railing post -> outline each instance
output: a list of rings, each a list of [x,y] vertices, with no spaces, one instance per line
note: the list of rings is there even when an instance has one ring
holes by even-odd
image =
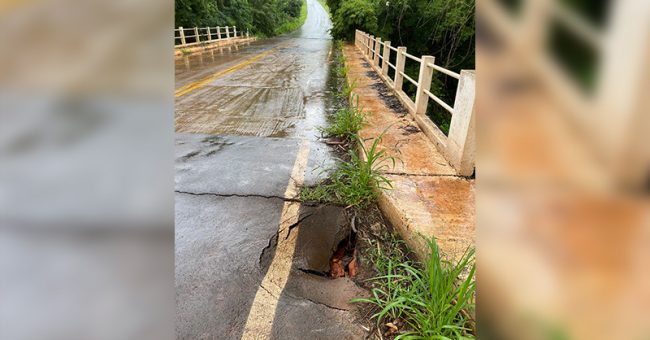
[[[402,91],[403,77],[401,72],[404,72],[405,62],[405,55],[407,48],[402,46],[397,48],[396,68],[395,72],[394,83],[394,88],[396,92]]]
[[[383,56],[381,71],[382,75],[387,76],[388,74],[388,64],[390,56],[390,51],[391,42],[389,41],[385,41],[384,44],[384,48],[382,58]]]
[[[371,41],[371,37],[368,33],[366,36],[366,43],[365,47],[366,51],[365,55],[368,56],[370,54],[370,50],[371,46],[370,47]]]
[[[431,83],[433,72],[433,68],[428,66],[429,63],[434,64],[435,60],[434,56],[421,56],[421,63],[419,73],[419,77],[415,103],[415,114],[424,114],[426,113],[429,96],[424,92],[430,90]]]
[[[218,38],[216,39],[221,40],[221,29],[218,25],[217,27],[217,34]]]
[[[246,33],[246,38],[249,39],[249,31],[247,28]]]
[[[234,38],[238,37],[237,36],[237,33],[236,26],[233,26],[234,34]]]
[[[228,26],[224,27],[226,28],[226,39],[229,39],[230,37],[230,33],[229,28]]]
[[[475,72],[472,70],[461,70],[454,106],[454,112],[452,116],[446,147],[446,152],[447,158],[452,166],[456,169],[457,173],[462,176],[471,176],[474,170],[475,144]]]
[[[376,39],[375,45],[374,60],[374,64],[378,69],[380,59],[379,57],[381,45],[381,38],[379,37],[377,38]]]
[[[364,33],[362,35],[362,44],[361,49],[362,47],[362,53],[365,55],[367,51],[367,35],[368,34]]]
[[[369,53],[368,55],[369,59],[373,59],[374,57],[375,42],[375,38],[374,35],[372,35],[370,36],[369,47]]]
[[[197,43],[200,42],[200,38],[199,34],[198,29],[197,27],[194,27],[195,38]]]
[[[368,34],[366,34],[365,41],[366,42],[364,46],[364,55],[367,56],[369,55],[370,51],[370,35]]]
[[[184,28],[182,26],[180,27],[179,28],[181,43],[181,45],[184,46],[186,45],[186,41],[184,32]]]
[[[207,28],[206,26],[208,37],[208,41],[212,41],[211,30],[212,29],[208,26]]]

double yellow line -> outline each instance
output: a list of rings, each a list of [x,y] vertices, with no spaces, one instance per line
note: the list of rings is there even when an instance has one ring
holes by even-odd
[[[260,54],[254,56],[250,58],[239,64],[233,66],[225,70],[215,73],[204,78],[181,87],[175,91],[175,97],[179,97],[190,92],[207,84],[227,74],[231,73],[240,69],[250,64],[271,53],[280,47],[280,46],[274,48]]]

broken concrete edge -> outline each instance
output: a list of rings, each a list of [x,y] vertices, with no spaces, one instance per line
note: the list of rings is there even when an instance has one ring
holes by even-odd
[[[183,56],[183,50],[189,51],[191,53],[208,50],[213,48],[226,47],[235,44],[241,43],[245,43],[257,40],[257,37],[251,37],[249,38],[230,38],[218,40],[214,40],[210,43],[206,42],[206,44],[201,44],[193,46],[175,46],[174,51],[174,56]]]
[[[427,243],[427,237],[431,237],[418,232],[417,229],[407,215],[407,212],[399,208],[395,199],[389,196],[386,189],[376,188],[377,196],[377,204],[384,215],[405,242],[408,247],[414,254],[419,262],[424,263],[430,258],[431,254],[430,249]],[[431,129],[425,124],[425,120],[412,112],[406,104],[402,95],[391,89],[409,115],[415,119],[423,133],[429,137],[428,140],[437,150],[445,150],[444,140],[431,135]],[[376,68],[372,61],[363,54],[363,57],[368,63],[373,71],[386,83],[391,81],[381,73],[381,69]],[[354,146],[362,160],[366,161],[367,159],[362,147],[358,143]],[[346,78],[346,82],[350,85],[355,81],[349,74]],[[451,260],[455,254],[450,257],[443,252],[442,256]],[[352,103],[352,96],[358,94],[350,92],[349,102]],[[466,176],[457,175],[453,177],[467,179]],[[432,235],[438,241],[436,235]]]

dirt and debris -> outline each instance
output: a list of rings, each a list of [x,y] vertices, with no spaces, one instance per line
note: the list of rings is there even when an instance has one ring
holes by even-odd
[[[390,89],[382,82],[378,82],[371,85],[370,87],[377,90],[379,98],[383,101],[385,105],[389,108],[396,114],[401,117],[403,117],[408,114],[399,100],[394,94],[391,89]]]
[[[400,128],[405,131],[401,134],[405,135],[408,135],[420,132],[421,130],[417,127],[413,125],[409,124],[408,125],[402,126]]]
[[[366,72],[366,76],[374,80],[380,80],[380,78],[378,74],[373,70],[371,70]]]
[[[356,249],[356,234],[354,224],[354,220],[357,216],[353,216],[349,233],[346,237],[339,242],[336,249],[329,260],[330,266],[329,276],[334,279],[347,276],[353,279],[357,274]]]

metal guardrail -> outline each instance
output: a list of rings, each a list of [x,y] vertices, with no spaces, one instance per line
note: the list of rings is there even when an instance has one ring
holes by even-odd
[[[237,31],[237,26],[218,26],[216,27],[200,27],[186,28],[180,27],[174,30],[175,47],[187,47],[207,43],[235,38],[249,37],[249,32]]]
[[[407,48],[403,46],[393,47],[390,41],[384,41],[358,29],[355,34],[355,44],[363,54],[372,67],[396,94],[399,99],[413,116],[423,131],[436,145],[439,150],[461,175],[471,175],[474,169],[474,113],[475,91],[475,77],[474,70],[462,70],[459,74],[435,64],[435,58],[431,56],[417,57],[406,52]],[[446,103],[430,91],[432,77],[434,70],[459,80],[455,102],[453,106]],[[452,114],[452,119],[448,137],[425,115],[430,99]],[[406,74],[404,70],[407,58],[420,64],[419,76],[417,81]],[[415,102],[403,91],[403,82],[404,78],[415,85],[417,89]],[[396,64],[390,63],[390,57],[394,50],[396,54]],[[395,70],[394,78],[390,79],[388,75],[389,67]]]

